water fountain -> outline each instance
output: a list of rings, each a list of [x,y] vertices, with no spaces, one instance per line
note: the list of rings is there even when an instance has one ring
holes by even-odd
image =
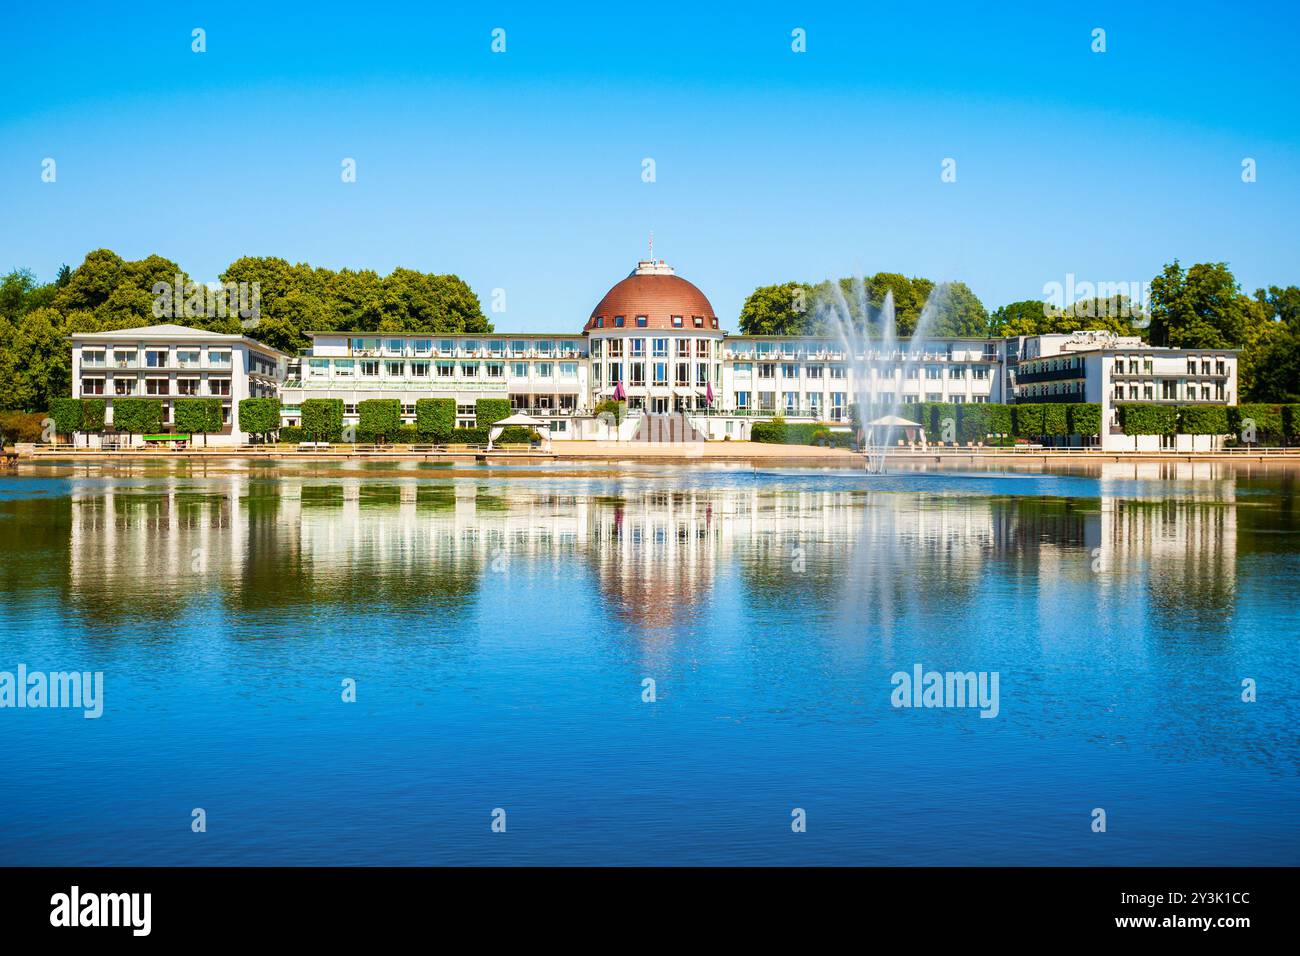
[[[872,307],[863,280],[855,277],[850,288],[852,304],[838,281],[826,283],[831,294],[818,296],[814,308],[816,327],[826,329],[839,343],[845,355],[846,366],[852,371],[854,394],[865,455],[864,466],[868,474],[883,475],[888,452],[899,424],[903,388],[908,380],[908,373],[922,358],[925,339],[948,292],[947,284],[936,285],[929,296],[907,341],[899,343],[893,292],[888,290],[878,310]],[[879,378],[870,373],[879,370],[882,362],[890,369],[889,401],[880,401]],[[874,342],[872,334],[873,324],[877,330]]]

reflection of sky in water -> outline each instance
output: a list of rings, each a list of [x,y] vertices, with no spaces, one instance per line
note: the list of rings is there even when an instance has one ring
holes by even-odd
[[[233,462],[226,466],[46,469],[0,482],[1,668],[103,669],[107,712],[98,722],[68,712],[0,711],[9,771],[0,780],[0,828],[3,863],[389,862],[1296,863],[1298,521],[1290,475],[1201,464],[1093,466],[1068,475],[784,473],[781,469],[563,466],[509,468],[293,464],[277,469]],[[918,662],[938,670],[999,670],[1002,714],[890,708],[890,674]],[[489,834],[488,812],[501,805],[511,814],[506,838]],[[187,829],[191,807],[206,807],[211,831],[200,839]],[[1111,832],[1092,835],[1088,812],[1105,806]],[[790,834],[789,810],[808,809],[809,833]],[[358,679],[359,703],[339,703],[341,678]],[[1243,676],[1259,680],[1259,703],[1239,702]],[[640,703],[642,678],[658,681],[659,702]]]

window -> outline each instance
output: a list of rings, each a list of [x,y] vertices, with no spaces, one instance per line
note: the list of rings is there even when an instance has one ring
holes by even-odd
[[[671,323],[674,328],[681,328],[683,324],[683,317],[679,315],[671,316]]]
[[[578,371],[578,366],[576,362],[561,362],[559,365],[560,379],[572,381],[577,379]]]
[[[401,415],[405,417],[413,417],[416,413],[416,407],[414,403],[401,403]]]
[[[668,382],[667,362],[655,362],[653,369],[654,373],[653,384],[657,386],[666,386]]]
[[[524,340],[511,340],[511,354],[515,356],[524,356],[527,351],[527,342]]]
[[[416,355],[430,355],[432,351],[432,340],[427,338],[414,339],[413,346],[413,350]]]
[[[405,363],[401,361],[389,361],[385,363],[386,369],[386,375],[391,378],[400,378],[404,377],[405,367]]]
[[[621,358],[623,354],[623,341],[620,339],[610,339],[608,343],[607,353],[610,358]]]
[[[653,355],[656,357],[667,357],[669,347],[667,338],[655,338],[653,341]]]
[[[165,349],[145,349],[145,364],[147,368],[167,368],[167,363],[168,351]]]
[[[736,409],[747,409],[749,406],[749,392],[745,391],[738,391],[735,393],[736,397]]]
[[[798,379],[798,365],[791,363],[782,364],[782,377],[788,379]]]
[[[129,396],[135,394],[136,379],[130,378],[118,378],[114,380],[114,394],[121,396]]]
[[[178,394],[184,396],[197,396],[199,393],[199,380],[195,378],[182,378],[177,380]]]
[[[229,396],[231,393],[231,383],[230,379],[224,378],[210,378],[208,383],[209,385],[209,394],[216,396]]]
[[[693,325],[697,328],[703,328],[703,317],[699,316],[692,316]]]
[[[177,350],[176,355],[177,367],[184,369],[199,368],[201,360],[199,350]]]
[[[417,378],[428,378],[430,374],[430,361],[413,361],[410,366],[411,372],[411,376]]]
[[[846,377],[846,370],[844,366],[829,366],[829,377],[833,380],[844,380]]]
[[[625,327],[625,316],[619,315],[614,317],[614,323],[615,327],[620,328]]]
[[[709,363],[697,363],[696,368],[696,386],[707,386],[709,379]]]
[[[505,364],[502,362],[489,362],[486,366],[486,377],[494,379],[501,379],[505,377]]]
[[[689,385],[689,363],[683,362],[676,363],[675,385],[680,386],[684,386]]]
[[[137,353],[134,349],[130,350],[115,349],[113,363],[115,367],[122,368],[130,368],[134,367],[137,360]]]
[[[1225,374],[1225,364],[1224,359],[1220,358],[1215,361],[1215,374],[1221,376]]]
[[[472,355],[478,352],[480,344],[477,340],[464,340],[461,344],[462,355]]]
[[[334,361],[334,373],[335,377],[341,377],[345,378],[354,376],[354,360],[348,359]]]
[[[595,327],[600,328],[604,328],[604,320],[603,316],[598,316],[600,317],[596,317]]]
[[[603,350],[603,339],[593,338],[590,344],[589,352],[592,357],[600,357]]]
[[[810,365],[805,368],[806,377],[809,379],[815,379],[820,380],[823,376],[823,366],[819,365]]]
[[[645,383],[645,362],[635,361],[630,363],[630,385],[635,386],[643,386]]]
[[[553,340],[547,339],[543,339],[538,341],[534,344],[538,354],[544,356],[551,356],[554,351],[554,344]]]
[[[927,380],[936,380],[941,379],[942,367],[937,365],[927,365],[925,369],[926,377]]]
[[[479,363],[475,362],[465,362],[461,364],[461,374],[463,378],[477,378],[479,370]]]
[[[640,357],[644,355],[645,347],[645,339],[630,339],[630,355],[634,357]]]
[[[702,338],[696,340],[696,353],[697,357],[710,357],[710,348],[711,342],[707,339]]]
[[[775,378],[775,364],[768,363],[764,363],[758,365],[758,377],[761,379],[771,379]]]
[[[455,373],[455,363],[448,361],[437,361],[436,366],[437,378],[453,378]]]
[[[102,349],[83,349],[82,353],[81,364],[82,368],[93,367],[104,367],[106,363],[105,358],[105,351]]]
[[[389,354],[398,355],[403,354],[405,345],[404,340],[400,339],[389,339],[386,343],[386,349]]]
[[[647,315],[639,315],[635,317],[635,323],[636,327],[643,328],[647,327],[648,323]]]
[[[622,380],[622,362],[611,362],[608,367],[608,384],[611,386]]]
[[[89,378],[82,380],[82,388],[81,390],[83,395],[104,395],[104,384],[105,380],[102,378]]]
[[[553,377],[554,362],[540,362],[535,365],[536,377],[540,379],[549,379]]]
[[[229,368],[231,364],[231,353],[227,350],[209,350],[209,366],[215,368]]]
[[[949,378],[953,380],[960,380],[964,378],[966,369],[964,365],[953,365],[949,367]]]
[[[363,377],[378,377],[380,364],[377,360],[362,360],[360,363],[360,375]]]
[[[989,377],[989,370],[988,366],[980,365],[972,366],[972,376],[974,380],[987,380]]]
[[[504,340],[491,340],[488,344],[488,350],[491,356],[500,358],[505,355],[505,344]]]

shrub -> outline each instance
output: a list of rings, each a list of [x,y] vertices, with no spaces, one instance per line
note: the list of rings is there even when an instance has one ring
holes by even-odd
[[[174,400],[174,422],[176,431],[194,434],[203,434],[206,445],[206,435],[211,432],[220,432],[222,428],[222,404],[220,398],[190,398]]]
[[[1073,403],[1068,406],[1069,433],[1084,436],[1099,436],[1101,428],[1101,407],[1099,403]]]
[[[239,430],[249,434],[258,435],[265,439],[271,434],[279,430],[281,418],[281,401],[276,398],[257,397],[241,399],[238,406],[238,414]]]
[[[283,426],[278,429],[278,438],[279,442],[293,444],[308,440],[304,431],[300,426]]]
[[[1300,405],[1290,404],[1282,407],[1283,433],[1286,440],[1290,445],[1300,443]]]
[[[983,404],[963,404],[960,408],[958,435],[960,441],[967,442],[983,442],[993,432],[992,423],[992,410],[994,406]]]
[[[399,444],[419,444],[422,440],[416,424],[401,424],[392,440]]]
[[[475,407],[475,422],[476,428],[484,428],[504,418],[509,417],[512,413],[509,399],[499,399],[481,398],[476,400]]]
[[[1012,434],[1018,438],[1035,438],[1046,434],[1045,427],[1045,413],[1043,404],[1031,403],[1012,405]]]
[[[1057,403],[1044,403],[1043,410],[1043,434],[1053,436],[1063,436],[1068,434],[1067,407],[1065,403],[1055,402]]]
[[[448,443],[455,444],[464,444],[487,445],[489,438],[490,426],[477,427],[471,428],[461,428],[452,430]],[[514,426],[508,426],[503,429],[502,434],[496,439],[496,444],[507,443],[519,443],[539,441],[540,437],[536,431],[529,428]]]
[[[163,411],[162,402],[156,399],[138,398],[123,398],[114,399],[113,410],[113,426],[116,431],[128,435],[158,433],[162,428]]]
[[[444,443],[448,441],[455,426],[456,400],[449,398],[417,399],[416,406],[416,427],[422,439],[436,443]]]
[[[1282,415],[1282,406],[1274,404],[1254,403],[1227,408],[1230,431],[1243,441],[1247,441],[1246,433],[1249,424],[1253,423],[1254,444],[1277,444],[1283,436]]]
[[[1194,435],[1226,435],[1229,431],[1227,408],[1223,406],[1196,405],[1179,407],[1179,432]]]
[[[342,425],[344,402],[340,399],[307,399],[302,404],[301,428],[314,441],[326,441],[337,442],[342,440]]]
[[[71,436],[82,429],[83,415],[83,404],[81,400],[69,397],[55,398],[50,401],[49,416],[53,421],[56,434],[63,436]]]
[[[787,423],[781,418],[768,423],[760,422],[752,424],[750,436],[752,441],[764,443],[799,445],[812,445],[820,438],[838,445],[851,446],[854,441],[853,434],[846,432],[832,432],[820,423]],[[842,439],[837,436],[843,435]]]
[[[1120,425],[1125,435],[1170,435],[1176,433],[1177,423],[1177,408],[1173,406],[1138,403],[1118,405]]]
[[[399,399],[369,399],[358,403],[359,420],[358,429],[358,439],[362,441],[373,441],[378,442],[391,441],[401,426],[401,404]]]
[[[621,423],[626,420],[627,414],[627,402],[613,399],[604,399],[597,404],[593,410],[593,414],[598,417],[603,414],[608,414],[613,416],[615,422]]]
[[[104,432],[107,404],[104,398],[84,398],[82,402],[82,417],[81,430],[87,434]]]
[[[42,413],[28,413],[17,411],[0,411],[0,434],[6,443],[36,443],[42,440],[44,430],[43,421],[47,416]]]

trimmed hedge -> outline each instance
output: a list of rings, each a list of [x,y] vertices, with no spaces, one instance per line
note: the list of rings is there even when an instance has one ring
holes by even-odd
[[[176,431],[192,434],[204,434],[206,443],[206,434],[220,432],[223,426],[222,417],[222,404],[220,398],[189,398],[174,400],[174,426]]]
[[[1119,421],[1124,434],[1129,436],[1140,435],[1171,435],[1176,433],[1178,422],[1178,410],[1176,406],[1136,403],[1118,405]]]
[[[1195,406],[1180,406],[1179,411],[1179,422],[1178,429],[1180,433],[1195,435],[1227,435],[1229,431],[1227,408],[1223,406],[1214,406],[1199,405]]]
[[[107,404],[104,398],[86,398],[81,400],[82,404],[82,414],[81,431],[88,434],[104,432],[105,424]]]
[[[1064,436],[1068,434],[1067,403],[1044,403],[1043,414],[1043,420],[1044,434],[1051,436]]]
[[[958,437],[960,441],[977,443],[984,442],[992,432],[992,406],[987,404],[964,404],[960,406]]]
[[[359,422],[357,430],[358,441],[383,443],[394,439],[401,427],[401,404],[399,399],[368,399],[358,403]]]
[[[509,399],[501,399],[481,398],[476,400],[475,407],[475,426],[479,429],[485,428],[498,421],[511,415],[512,411]]]
[[[83,415],[83,405],[81,400],[69,397],[51,399],[49,409],[49,417],[53,419],[56,435],[71,436],[82,429]]]
[[[1253,403],[1227,408],[1230,431],[1242,442],[1246,441],[1245,433],[1249,422],[1254,424],[1254,444],[1266,445],[1279,443],[1283,435],[1282,405],[1259,403]]]
[[[249,397],[241,400],[238,404],[238,416],[239,430],[249,434],[259,435],[265,438],[280,429],[281,415],[281,403],[278,398],[258,397]]]
[[[449,440],[451,433],[455,426],[456,408],[456,400],[451,398],[430,398],[416,400],[416,427],[422,439],[434,443],[443,443]]]
[[[278,441],[282,443],[295,444],[309,440],[301,426],[283,426],[278,429]]]
[[[487,445],[489,438],[490,426],[477,427],[471,428],[462,428],[453,430],[447,443],[453,444],[478,444]],[[509,443],[519,443],[539,441],[541,436],[533,429],[517,426],[504,427],[501,435],[496,440],[496,444]]]
[[[342,440],[344,402],[340,399],[307,399],[302,404],[301,427],[304,434],[311,436],[310,440],[337,442]]]
[[[1047,435],[1045,421],[1045,406],[1040,403],[1028,403],[1012,405],[1012,434],[1018,438],[1032,438]]]
[[[1300,443],[1300,404],[1282,405],[1283,433],[1288,443],[1293,444]]]
[[[115,431],[129,435],[157,433],[162,430],[163,408],[161,400],[155,399],[122,397],[114,400],[113,409],[113,426]]]
[[[1067,407],[1068,411],[1069,433],[1084,436],[1099,436],[1101,429],[1101,405],[1097,403],[1070,403]]]
[[[852,432],[833,432],[821,423],[789,423],[779,419],[769,422],[758,422],[751,425],[750,440],[763,443],[798,445],[810,445],[820,443],[829,444],[834,447],[852,447],[855,443],[855,438]]]

